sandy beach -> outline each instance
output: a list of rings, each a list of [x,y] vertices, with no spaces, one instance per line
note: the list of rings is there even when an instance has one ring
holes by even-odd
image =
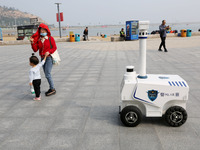
[[[3,35],[3,41],[16,41],[17,36],[5,35]]]
[[[16,41],[17,37],[17,35],[12,35],[4,34],[3,37],[3,41]],[[94,37],[90,37],[101,41],[111,41],[111,39],[110,38],[112,37],[103,38],[101,37],[96,36]],[[57,36],[54,36],[55,39],[59,39],[61,37]],[[66,38],[69,36],[62,36]]]

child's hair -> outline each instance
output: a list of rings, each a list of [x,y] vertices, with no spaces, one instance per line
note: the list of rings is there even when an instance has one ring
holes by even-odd
[[[35,56],[34,57],[34,53],[32,53],[32,55],[29,60],[30,60],[30,63],[34,63],[32,64],[37,65],[39,63],[39,59]]]

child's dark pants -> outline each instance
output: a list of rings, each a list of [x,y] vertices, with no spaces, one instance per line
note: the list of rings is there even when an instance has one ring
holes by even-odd
[[[41,79],[35,79],[37,80],[33,80],[32,84],[33,82],[34,91],[35,89],[35,94],[37,98],[40,97],[40,93],[42,93],[40,91]]]

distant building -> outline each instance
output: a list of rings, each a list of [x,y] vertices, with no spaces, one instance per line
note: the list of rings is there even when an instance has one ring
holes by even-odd
[[[40,18],[36,17],[31,17],[30,20],[30,25],[38,25],[42,23],[48,24]]]

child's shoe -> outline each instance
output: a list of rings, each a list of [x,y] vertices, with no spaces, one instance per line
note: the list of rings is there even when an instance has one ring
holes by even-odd
[[[35,101],[40,101],[41,100],[41,96],[40,97],[36,97],[32,99]]]

